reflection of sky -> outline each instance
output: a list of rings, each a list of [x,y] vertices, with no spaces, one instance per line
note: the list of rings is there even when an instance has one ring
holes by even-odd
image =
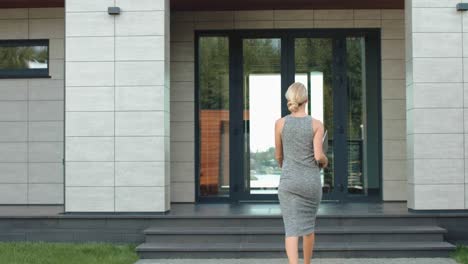
[[[28,61],[28,68],[33,69],[46,69],[47,67],[47,62],[43,63],[42,63],[35,61]]]
[[[281,94],[281,78],[280,74],[249,74],[249,82],[250,132],[250,152],[264,151],[271,147],[274,147],[274,125],[276,120],[281,117],[281,99],[285,96]],[[323,81],[323,72],[311,72],[311,111],[313,117],[323,122],[324,117]],[[307,74],[296,74],[296,81],[307,84]]]

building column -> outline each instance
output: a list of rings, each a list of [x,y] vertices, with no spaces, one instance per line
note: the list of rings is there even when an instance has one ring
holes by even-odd
[[[464,58],[468,53],[468,14],[456,10],[455,1],[406,0],[405,6],[406,28],[407,115],[408,202],[408,208],[418,210],[468,209],[468,197],[465,192],[468,182],[468,177],[465,171],[466,156],[468,144],[468,123],[464,124],[468,113],[465,109],[468,104],[468,69],[468,61]]]
[[[66,94],[65,109],[66,113],[65,130],[65,212],[162,212],[170,209],[170,175],[169,66],[169,0],[138,1],[130,0],[65,0],[66,23],[66,40],[65,49],[66,73],[65,78]],[[121,13],[117,15],[108,15],[108,7],[120,7]]]

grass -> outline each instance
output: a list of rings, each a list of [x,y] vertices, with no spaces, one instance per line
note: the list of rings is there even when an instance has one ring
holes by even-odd
[[[452,258],[454,258],[458,263],[463,264],[468,264],[468,246],[466,246],[458,245],[456,251],[452,254]]]
[[[135,252],[135,245],[118,245],[107,243],[58,243],[36,242],[8,242],[4,243],[0,243],[0,263],[17,264],[107,264],[132,264],[139,259]]]

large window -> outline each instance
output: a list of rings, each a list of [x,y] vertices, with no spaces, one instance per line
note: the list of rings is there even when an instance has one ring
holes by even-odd
[[[49,40],[0,40],[0,78],[24,78],[45,77],[49,77]]]

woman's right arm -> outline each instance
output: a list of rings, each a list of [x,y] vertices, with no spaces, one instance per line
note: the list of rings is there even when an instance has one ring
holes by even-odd
[[[315,132],[313,140],[314,150],[314,154],[315,158],[322,168],[326,168],[328,164],[328,160],[326,156],[323,151],[323,143],[324,127],[323,125],[320,121],[316,120],[318,121],[314,121],[313,127],[316,132]]]

